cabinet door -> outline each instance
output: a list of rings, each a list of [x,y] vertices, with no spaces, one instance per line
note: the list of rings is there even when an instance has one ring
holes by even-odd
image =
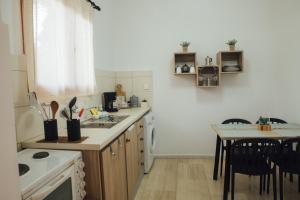
[[[124,136],[121,136],[114,142],[109,146],[102,152],[103,177],[104,193],[104,199],[107,200],[127,200],[127,190],[126,175],[125,152]]]
[[[127,177],[128,199],[131,200],[133,199],[135,194],[139,177],[139,170],[138,165],[139,167],[138,145],[136,129],[136,125],[132,125],[125,133],[126,141],[126,157],[127,173]]]
[[[114,171],[115,178],[113,179],[117,182],[115,184],[119,190],[115,192],[117,192],[118,200],[127,200],[127,177],[126,164],[126,160],[125,155],[126,157],[125,146],[125,136],[123,135],[118,138],[118,155],[117,153],[118,159],[118,163],[115,167],[115,173]]]

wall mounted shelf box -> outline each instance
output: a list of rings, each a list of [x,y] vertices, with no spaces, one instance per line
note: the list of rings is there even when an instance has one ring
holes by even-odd
[[[203,88],[207,88],[218,87],[220,84],[220,67],[216,65],[213,65],[209,66],[201,66],[197,67],[197,77],[196,82],[197,86]]]
[[[188,72],[176,73],[176,70],[179,66],[182,70],[184,66],[188,66],[189,68],[194,67],[195,70],[197,64],[196,63],[196,53],[192,52],[190,53],[175,53],[174,55],[175,61],[174,74],[179,76],[182,75],[196,75],[196,72],[191,72],[193,73]]]
[[[217,63],[221,68],[221,73],[228,74],[234,74],[243,72],[244,65],[243,56],[243,51],[221,51],[217,53]]]

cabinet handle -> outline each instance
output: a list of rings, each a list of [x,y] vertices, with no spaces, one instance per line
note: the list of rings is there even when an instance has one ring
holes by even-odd
[[[144,139],[145,138],[140,138],[140,141],[143,141]]]
[[[142,153],[144,153],[144,150],[139,151]]]
[[[141,166],[144,166],[144,162],[143,163],[142,161]]]
[[[143,125],[140,125],[140,128],[143,128]]]
[[[130,139],[126,139],[126,143],[130,142]]]
[[[112,156],[116,156],[116,154],[113,150],[112,146],[110,146],[110,152]]]

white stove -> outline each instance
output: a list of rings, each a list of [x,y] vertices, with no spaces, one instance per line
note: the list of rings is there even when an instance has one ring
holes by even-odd
[[[82,200],[85,196],[85,190],[84,192],[85,183],[83,179],[85,175],[83,171],[84,164],[81,156],[81,152],[75,151],[46,150],[46,149],[27,149],[18,153],[18,157],[19,167],[24,174],[20,176],[20,184],[22,196],[22,199],[27,200],[57,199],[58,198],[68,200]]]

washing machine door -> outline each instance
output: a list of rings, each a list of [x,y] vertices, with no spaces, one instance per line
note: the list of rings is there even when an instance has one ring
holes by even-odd
[[[156,146],[156,138],[154,137],[156,137],[155,133],[155,129],[156,128],[152,127],[151,136],[151,141],[150,139],[151,143],[150,150],[151,154],[153,154]]]

